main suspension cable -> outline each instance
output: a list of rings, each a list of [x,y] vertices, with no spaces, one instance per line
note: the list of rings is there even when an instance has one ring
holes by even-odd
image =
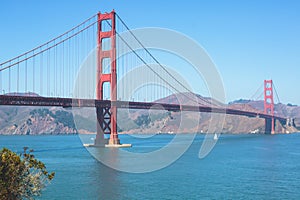
[[[142,43],[134,34],[120,17],[116,12],[116,15],[129,32],[134,38],[148,54],[164,71],[187,91],[193,94],[194,93],[183,84],[179,81],[162,65],[150,52]],[[149,66],[138,54],[120,35],[117,31],[116,32],[122,40],[134,53],[148,68],[152,71],[162,80],[176,91],[180,93],[180,91],[175,87],[170,84],[162,77]],[[215,106],[220,107],[219,105],[212,102],[207,101],[206,99],[202,98],[197,95],[198,98],[207,103]],[[184,93],[182,93],[182,94],[190,99],[191,99],[191,98]],[[111,27],[111,24],[106,20],[106,21]],[[199,104],[201,103],[195,101],[192,99],[193,101]]]

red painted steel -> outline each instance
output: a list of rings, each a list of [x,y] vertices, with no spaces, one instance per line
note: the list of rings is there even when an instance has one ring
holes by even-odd
[[[270,114],[268,115],[274,116],[274,107],[273,90],[273,84],[272,80],[265,80],[264,83],[264,110],[265,114]],[[271,132],[272,134],[275,133],[275,121],[274,117],[272,117],[271,124]]]
[[[117,101],[117,90],[116,57],[116,31],[115,10],[109,13],[98,13],[98,29],[97,52],[97,76],[96,81],[97,79],[96,95],[97,100],[103,100],[103,94],[104,90],[103,85],[106,82],[110,83],[110,93],[111,101]],[[100,122],[100,128],[102,128],[102,134],[109,126],[110,135],[109,144],[119,144],[117,129],[117,108],[115,105],[111,105],[109,114],[110,116],[110,120],[105,120],[105,115],[108,115],[107,110],[102,109],[97,111],[97,115],[98,123]],[[110,59],[110,73],[106,74],[103,73],[103,59]],[[102,24],[107,22],[104,20],[109,20],[111,28],[109,31],[102,30]],[[103,40],[109,38],[110,40],[110,50],[103,49],[103,44],[104,46]],[[97,130],[97,135],[99,135],[101,130]],[[103,116],[98,116],[102,114]]]

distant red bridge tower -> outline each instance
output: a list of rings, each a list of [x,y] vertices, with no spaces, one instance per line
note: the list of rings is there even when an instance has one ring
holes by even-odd
[[[274,134],[275,132],[275,126],[274,111],[274,107],[273,90],[273,84],[272,80],[265,80],[264,83],[264,110],[265,114],[269,114],[273,117],[271,119],[267,119],[266,117],[265,124],[265,132],[268,133]]]

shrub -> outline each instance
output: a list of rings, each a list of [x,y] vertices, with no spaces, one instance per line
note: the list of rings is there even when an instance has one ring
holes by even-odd
[[[19,155],[17,153],[13,152],[6,148],[3,148],[0,152],[0,199],[14,200],[23,199],[33,199],[34,196],[38,196],[41,194],[41,190],[46,186],[46,184],[54,178],[54,172],[50,173],[46,170],[45,164],[35,158],[31,150],[27,153],[28,148],[24,147],[24,152]]]

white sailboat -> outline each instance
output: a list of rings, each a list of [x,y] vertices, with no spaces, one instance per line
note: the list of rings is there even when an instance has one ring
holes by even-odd
[[[215,132],[214,136],[214,140],[218,140],[218,136]]]

